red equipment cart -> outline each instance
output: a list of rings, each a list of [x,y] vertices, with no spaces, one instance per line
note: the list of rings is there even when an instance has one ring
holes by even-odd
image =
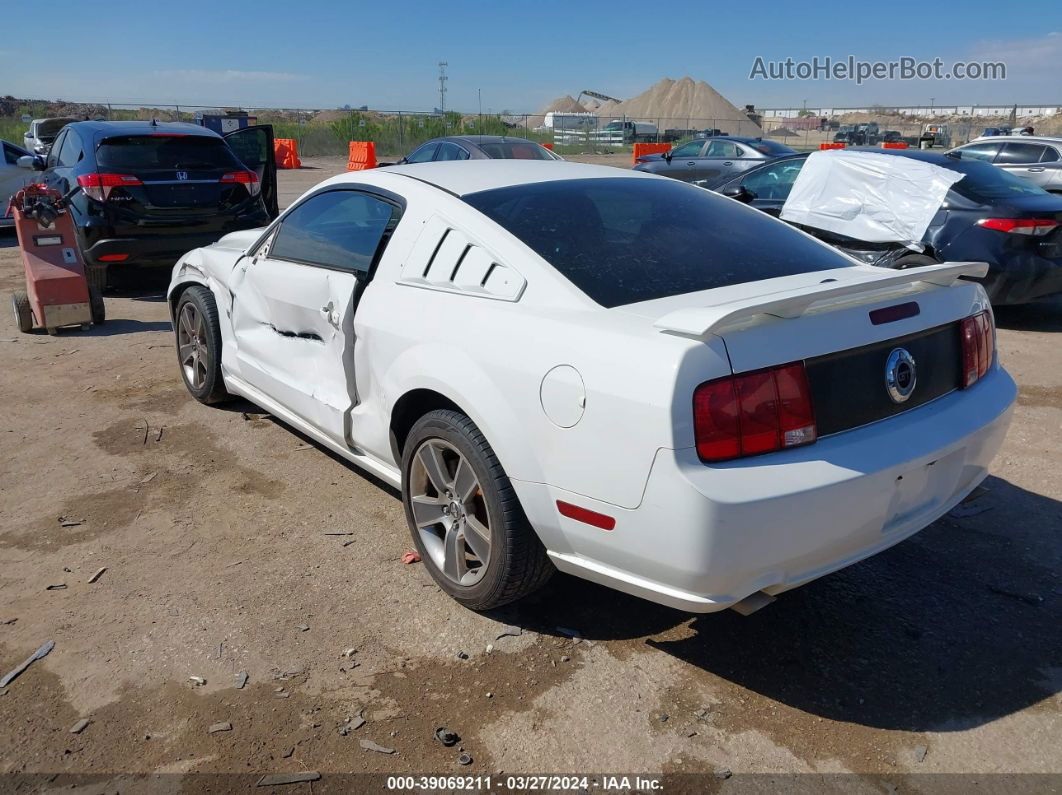
[[[18,192],[11,198],[11,208],[16,221],[17,234],[23,257],[27,290],[12,294],[13,311],[20,331],[28,333],[37,325],[45,328],[49,334],[57,334],[60,327],[77,325],[84,329],[106,320],[102,294],[95,288],[88,286],[72,219],[66,209],[65,198],[56,191],[40,184],[31,184]]]

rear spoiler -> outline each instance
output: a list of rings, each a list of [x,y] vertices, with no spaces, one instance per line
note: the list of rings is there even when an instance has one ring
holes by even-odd
[[[768,315],[788,319],[802,316],[812,305],[825,301],[917,283],[923,283],[943,287],[950,286],[961,277],[984,277],[989,269],[986,262],[949,262],[940,264],[895,271],[885,271],[881,274],[867,272],[843,281],[833,281],[707,306],[680,309],[667,314],[657,320],[653,325],[664,332],[694,337],[702,337],[757,315]]]

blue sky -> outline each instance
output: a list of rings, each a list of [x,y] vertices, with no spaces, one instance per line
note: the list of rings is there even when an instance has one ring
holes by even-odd
[[[736,105],[833,105],[957,103],[1062,103],[1062,2],[1035,0],[1014,4],[992,1],[820,3],[719,2],[662,4],[541,0],[477,2],[413,0],[369,3],[320,0],[309,2],[188,1],[159,3],[110,0],[89,13],[83,0],[57,0],[37,9],[34,23],[12,27],[0,45],[0,95],[93,101],[317,107],[368,104],[371,108],[429,110],[438,104],[437,61],[449,62],[448,108],[477,111],[477,89],[482,91],[483,110],[535,111],[555,97],[588,88],[622,98],[636,95],[663,76],[705,79]],[[850,55],[869,61],[901,58],[1004,61],[1009,69],[1007,81],[874,81],[864,84],[824,80],[772,82],[748,79],[755,58],[809,60],[814,56],[842,59]],[[47,57],[41,47],[55,41],[70,58]]]

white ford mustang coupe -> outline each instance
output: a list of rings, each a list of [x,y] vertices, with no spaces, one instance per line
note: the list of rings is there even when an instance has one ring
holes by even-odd
[[[983,263],[948,263],[897,272],[866,266],[769,216],[729,199],[665,177],[573,163],[487,160],[402,166],[340,175],[307,192],[267,229],[235,233],[183,256],[174,269],[169,294],[181,373],[191,394],[206,404],[240,394],[341,456],[400,489],[413,542],[435,581],[460,603],[481,611],[518,599],[541,586],[554,568],[695,613],[744,607],[874,554],[908,537],[950,510],[982,480],[1005,435],[1017,387],[996,361],[993,312],[975,277],[985,274]]]

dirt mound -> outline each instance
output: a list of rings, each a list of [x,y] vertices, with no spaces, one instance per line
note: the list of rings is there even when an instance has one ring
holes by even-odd
[[[586,113],[588,109],[578,102],[570,95],[565,95],[554,100],[541,111],[540,115],[544,115],[551,112],[568,113]]]
[[[679,80],[663,79],[641,94],[631,99],[618,103],[606,103],[598,110],[598,114],[615,116],[622,115],[649,120],[659,119],[662,127],[686,126],[697,127],[712,127],[725,129],[732,134],[758,135],[762,132],[759,125],[749,119],[745,112],[737,108],[704,81],[695,81],[688,76]]]

